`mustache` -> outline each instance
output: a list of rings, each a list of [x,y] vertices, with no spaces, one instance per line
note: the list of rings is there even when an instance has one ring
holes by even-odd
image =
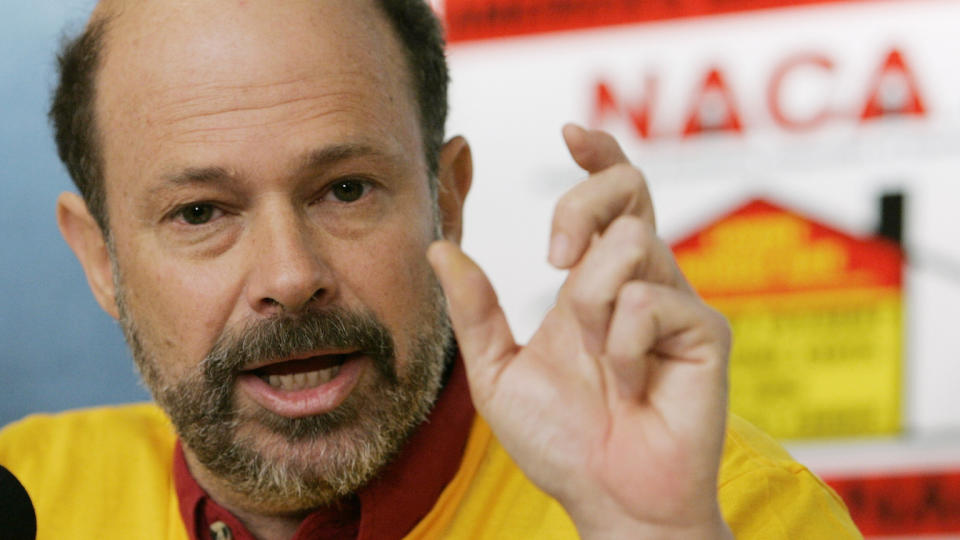
[[[349,310],[342,307],[332,306],[319,310],[312,310],[294,314],[282,314],[259,320],[236,331],[228,331],[221,335],[202,362],[200,366],[207,381],[214,382],[232,381],[244,369],[276,359],[305,354],[319,350],[336,349],[356,351],[371,358],[378,369],[391,382],[398,380],[394,363],[395,347],[390,331],[370,312]]]

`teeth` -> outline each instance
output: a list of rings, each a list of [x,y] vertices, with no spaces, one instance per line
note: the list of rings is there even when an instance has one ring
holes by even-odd
[[[340,365],[333,367],[309,372],[285,375],[269,375],[265,380],[271,386],[278,389],[288,391],[292,391],[315,387],[327,383],[337,376],[340,370]]]

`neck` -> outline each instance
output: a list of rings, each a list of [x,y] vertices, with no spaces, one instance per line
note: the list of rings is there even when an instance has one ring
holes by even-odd
[[[268,516],[244,512],[240,510],[229,509],[246,527],[251,534],[256,538],[260,540],[291,540],[300,525],[302,518],[295,518],[276,516]]]
[[[188,448],[184,446],[184,457],[188,467],[195,480],[214,501],[239,519],[252,535],[259,540],[290,540],[310,510],[304,510],[289,512],[258,508],[256,503],[248,498],[237,493],[209,471],[199,462]]]

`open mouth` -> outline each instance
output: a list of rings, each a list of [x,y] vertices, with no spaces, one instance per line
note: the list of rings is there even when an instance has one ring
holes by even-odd
[[[244,394],[262,407],[279,415],[293,418],[325,414],[339,407],[352,392],[371,363],[370,357],[361,350],[305,353],[299,357],[250,367],[239,374],[238,384]]]
[[[295,391],[320,386],[333,380],[339,373],[344,363],[360,353],[347,353],[343,354],[330,354],[286,361],[264,366],[248,371],[259,378],[273,388],[284,391]]]

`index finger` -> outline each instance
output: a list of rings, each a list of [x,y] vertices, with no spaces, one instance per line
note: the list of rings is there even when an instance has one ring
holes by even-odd
[[[598,130],[588,131],[574,124],[567,124],[562,130],[571,155],[575,161],[590,174],[590,178],[574,187],[561,198],[554,212],[549,253],[549,260],[557,268],[568,268],[577,262],[587,248],[592,237],[602,233],[618,216],[631,215],[640,217],[655,227],[652,202],[645,180],[641,172],[630,164],[617,142],[610,134]]]
[[[564,139],[570,153],[576,163],[588,173],[597,173],[614,165],[630,163],[628,159],[613,136],[602,130],[587,130],[580,126],[569,122],[562,129]]]

